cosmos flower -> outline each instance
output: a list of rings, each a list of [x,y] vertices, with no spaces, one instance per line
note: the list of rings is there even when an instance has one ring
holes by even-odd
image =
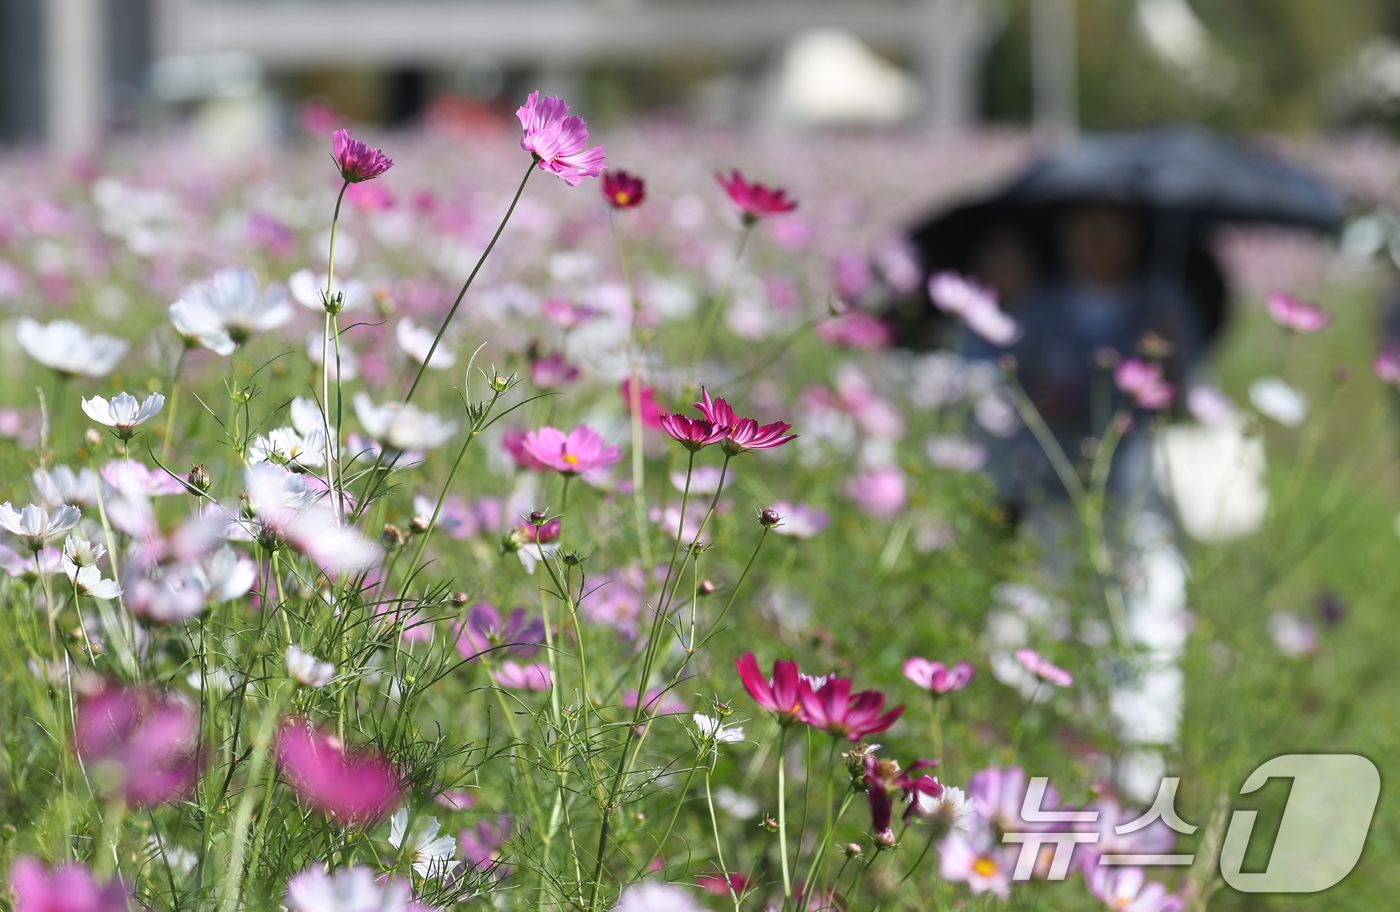
[[[430,329],[418,326],[411,318],[404,318],[397,324],[395,334],[399,347],[414,361],[434,370],[444,370],[456,365],[456,355],[440,343],[435,351],[432,349],[437,334]],[[431,350],[432,356],[429,362],[429,355]]]
[[[1106,907],[1117,912],[1180,912],[1184,907],[1184,900],[1180,897],[1169,893],[1160,881],[1146,882],[1143,870],[1135,867],[1122,867],[1096,866],[1085,872],[1085,884],[1091,895],[1103,902]]]
[[[785,213],[797,209],[797,202],[788,197],[785,190],[772,188],[756,182],[749,183],[736,167],[727,178],[719,172],[714,176],[739,211],[746,225],[752,225],[761,218]]]
[[[568,105],[560,98],[549,96],[541,98],[537,90],[529,95],[525,104],[516,113],[523,130],[521,148],[532,153],[541,169],[555,174],[572,186],[578,186],[583,177],[596,177],[601,173],[605,159],[604,145],[585,150],[588,139],[587,124],[576,115],[568,115]]]
[[[940,859],[939,875],[944,880],[957,883],[966,883],[975,897],[989,891],[1005,901],[1010,895],[1011,876],[1020,850],[1015,846],[1002,846],[996,842],[996,835],[987,826],[974,826],[970,831],[954,828],[938,844]]]
[[[602,468],[620,461],[622,457],[619,446],[608,446],[601,436],[585,425],[580,425],[568,434],[548,426],[527,433],[521,443],[521,448],[535,460],[549,469],[568,475],[579,474]]]
[[[315,503],[316,493],[307,488],[304,478],[270,463],[249,466],[245,471],[245,482],[256,522],[255,537],[266,547],[276,548],[285,543],[300,551],[324,569],[344,572],[365,569],[379,557],[379,548],[362,537],[354,528],[340,526],[329,508]]]
[[[771,680],[762,675],[753,652],[748,652],[735,662],[742,683],[750,695],[760,707],[776,714],[781,725],[788,726],[802,720],[802,706],[799,695],[801,679],[796,662],[789,660],[775,661]]]
[[[473,661],[488,652],[492,658],[510,656],[527,657],[535,654],[545,638],[544,622],[541,618],[527,619],[527,608],[517,607],[504,622],[497,608],[489,603],[481,603],[471,607],[465,620],[455,626],[457,651],[468,661]]]
[[[551,686],[551,673],[547,664],[538,662],[522,666],[507,659],[494,669],[493,677],[499,686],[511,689],[542,691],[548,690]]]
[[[439,836],[440,826],[436,817],[428,817],[420,820],[414,833],[406,840],[408,820],[407,808],[401,808],[391,817],[389,842],[396,849],[403,849],[406,841],[413,868],[418,875],[427,878],[439,879],[447,875],[456,860],[457,848],[456,840],[450,835]]]
[[[532,359],[529,370],[532,384],[541,389],[562,389],[573,383],[579,377],[579,369],[565,360],[562,354],[556,353],[546,356]]]
[[[727,427],[719,427],[704,419],[694,419],[678,414],[669,414],[658,417],[661,429],[671,437],[693,452],[711,444],[724,440],[728,435],[729,431]]]
[[[911,816],[966,830],[970,830],[976,818],[976,811],[964,792],[959,788],[940,784],[940,790],[936,792],[930,789],[916,791],[910,808]]]
[[[1056,666],[1043,658],[1037,651],[1030,649],[1020,649],[1015,652],[1016,659],[1039,678],[1060,687],[1070,687],[1073,683],[1073,678],[1070,672]]]
[[[907,487],[904,473],[895,466],[876,466],[848,478],[845,485],[846,492],[861,511],[876,519],[890,521],[903,510],[907,500]]]
[[[712,740],[717,743],[737,743],[743,741],[745,736],[743,727],[737,724],[724,724],[717,718],[701,713],[692,713],[692,719],[702,740]]]
[[[65,504],[77,506],[96,506],[98,496],[97,477],[90,468],[83,468],[75,472],[70,466],[59,464],[48,470],[41,468],[35,469],[31,475],[33,486],[42,506],[49,508]]]
[[[917,685],[939,696],[962,689],[974,678],[975,670],[971,663],[965,661],[959,662],[948,668],[941,662],[931,661],[918,656],[907,659],[903,664],[903,672],[908,679]]]
[[[289,675],[303,685],[316,689],[323,687],[333,679],[336,669],[332,663],[320,661],[317,657],[303,650],[294,644],[288,647],[285,658],[285,664]]]
[[[609,169],[602,174],[602,191],[604,198],[613,209],[625,209],[634,208],[642,203],[645,197],[645,185],[643,180],[624,170],[615,170]]]
[[[1314,305],[1280,291],[1272,291],[1267,296],[1267,307],[1271,318],[1280,326],[1301,334],[1310,334],[1328,327],[1333,321],[1333,316]]]
[[[121,595],[122,590],[115,581],[103,578],[96,564],[105,552],[104,546],[94,544],[70,534],[65,541],[63,552],[63,569],[76,591],[98,599],[111,600]]]
[[[398,776],[387,761],[375,751],[368,749],[348,753],[338,738],[320,732],[305,720],[289,719],[282,723],[277,738],[277,759],[291,786],[303,803],[341,822],[369,822],[380,818],[399,802],[402,789]]]
[[[1249,388],[1250,401],[1261,413],[1287,427],[1296,428],[1302,424],[1309,412],[1308,400],[1304,393],[1290,386],[1278,377],[1266,376],[1255,380]]]
[[[456,434],[459,426],[456,421],[446,421],[436,414],[422,411],[412,404],[387,403],[376,406],[367,393],[359,392],[354,397],[355,412],[367,434],[377,442],[392,449],[402,451],[433,449],[444,444]]]
[[[50,870],[34,857],[21,856],[12,863],[8,873],[9,886],[14,896],[14,912],[128,912],[132,908],[129,889],[117,878],[104,883],[98,882],[89,868],[81,864],[64,864]]]
[[[490,818],[479,821],[475,828],[462,829],[458,837],[458,846],[465,860],[482,871],[492,867],[498,859],[501,847],[509,837],[513,826],[513,818],[508,814],[498,814],[494,819]],[[509,872],[497,865],[495,870],[503,876]]]
[[[780,516],[780,522],[772,528],[775,533],[799,539],[811,538],[826,529],[830,524],[830,516],[828,511],[802,503],[793,503],[785,501],[776,501],[770,508]]]
[[[1021,330],[1016,321],[1000,309],[993,291],[955,272],[943,271],[931,277],[928,284],[928,293],[933,303],[941,310],[959,317],[974,332],[994,345],[1005,348],[1020,339]]]
[[[655,388],[638,382],[639,388],[636,392],[636,406],[640,411],[642,427],[663,430],[662,417],[662,410],[658,401]],[[628,377],[623,380],[619,389],[626,410],[630,417],[634,408],[633,389],[634,377]]]
[[[273,283],[260,292],[255,274],[248,268],[223,269],[208,280],[188,286],[169,310],[170,320],[187,345],[206,347],[222,355],[231,354],[234,348],[245,343],[256,333],[280,327],[291,319],[293,311],[283,286]]]
[[[124,340],[101,334],[90,335],[83,327],[69,320],[57,320],[45,325],[27,317],[21,317],[16,329],[18,342],[28,355],[40,364],[66,376],[104,377],[112,371],[129,348],[129,343]]]
[[[1114,372],[1115,385],[1126,394],[1141,408],[1153,410],[1165,408],[1171,405],[1175,395],[1175,386],[1164,380],[1161,363],[1129,358],[1120,362]]]
[[[333,156],[344,180],[350,183],[358,183],[379,177],[393,166],[393,162],[379,150],[368,146],[361,141],[352,138],[348,130],[340,129],[333,132]]]
[[[129,688],[107,683],[80,703],[74,721],[74,749],[102,790],[133,806],[150,806],[178,799],[192,789],[199,770],[198,721],[194,710],[180,699],[137,688]]]
[[[313,867],[288,879],[286,903],[290,912],[434,912],[431,908],[413,900],[411,883],[400,877],[383,878],[368,866],[357,865],[329,874],[322,867]]]
[[[863,350],[887,348],[893,341],[893,331],[888,324],[863,310],[854,309],[844,314],[822,321],[814,327],[815,334],[828,345]]]
[[[798,687],[798,697],[802,711],[802,721],[833,736],[855,742],[867,735],[885,731],[900,717],[905,707],[901,705],[881,714],[885,697],[879,691],[869,690],[852,695],[850,679],[833,677],[815,688],[805,684]]]
[[[76,526],[81,517],[81,511],[76,507],[66,504],[55,508],[52,513],[37,505],[31,504],[18,512],[8,501],[0,505],[0,528],[23,540],[31,551],[40,551],[43,546]]]
[[[142,402],[125,391],[110,400],[97,396],[81,400],[83,411],[95,422],[113,428],[119,439],[128,440],[134,433],[134,429],[154,417],[164,405],[165,397],[159,393],[153,393]]]
[[[621,892],[612,912],[703,912],[702,908],[696,901],[691,889],[673,884],[663,883],[643,882],[626,886]]]

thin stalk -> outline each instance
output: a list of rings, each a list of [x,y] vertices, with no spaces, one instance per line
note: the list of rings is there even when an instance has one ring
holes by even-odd
[[[778,756],[778,824],[780,854],[785,902],[791,899],[792,891],[788,856],[786,822],[786,790],[785,773],[786,759],[785,748],[788,726],[784,725],[780,730],[780,740]]]
[[[753,228],[754,222],[746,220],[736,253],[724,280],[710,305],[698,339],[696,348],[691,360],[692,369],[699,366],[706,352],[709,340],[731,283]]]
[[[324,302],[325,312],[321,365],[322,371],[322,408],[325,437],[326,482],[328,491],[332,494],[332,510],[338,524],[344,525],[343,507],[336,495],[336,468],[334,454],[334,443],[337,430],[332,428],[330,416],[330,392],[329,388],[330,366],[329,359],[332,335],[336,335],[335,348],[339,352],[338,335],[333,328],[333,293],[335,245],[340,211],[344,196],[351,180],[345,179],[337,198],[330,233],[328,257],[328,276]],[[337,372],[337,385],[340,376]]]
[[[170,394],[167,401],[169,406],[162,440],[161,457],[162,464],[167,461],[175,416],[179,399],[179,382],[183,367],[189,348],[181,340],[182,347],[172,372]]]

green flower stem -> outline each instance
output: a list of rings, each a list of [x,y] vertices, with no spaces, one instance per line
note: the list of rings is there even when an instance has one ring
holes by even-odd
[[[691,360],[692,369],[698,367],[706,352],[710,338],[732,281],[755,223],[745,219],[745,223],[733,261],[723,282],[709,306],[705,320],[698,338],[696,348]]]
[[[321,366],[322,380],[322,409],[325,438],[326,482],[328,491],[332,494],[332,507],[337,523],[344,524],[343,507],[336,486],[335,442],[338,426],[332,427],[330,416],[330,393],[329,389],[330,367],[329,357],[332,337],[335,336],[335,348],[339,352],[338,337],[333,321],[334,256],[339,217],[344,196],[351,182],[347,177],[343,183],[337,198],[330,231],[328,258],[328,277],[324,301],[325,311]],[[341,379],[337,372],[337,387]]]

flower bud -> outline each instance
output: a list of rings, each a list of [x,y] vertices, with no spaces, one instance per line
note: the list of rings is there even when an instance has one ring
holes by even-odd
[[[711,581],[707,579],[700,582],[698,589],[699,593],[702,597],[712,595],[716,590],[715,584]]]
[[[240,513],[243,518],[247,520],[251,520],[255,518],[256,514],[252,501],[248,493],[245,491],[239,493],[239,503]]]
[[[771,527],[776,525],[781,521],[781,517],[774,509],[768,508],[762,510],[759,517],[759,523],[766,527]]]
[[[469,600],[468,594],[464,591],[457,591],[452,594],[451,601],[454,606],[461,607],[466,605]]]
[[[885,849],[893,848],[898,843],[894,833],[889,828],[876,835],[875,840],[878,848]]]
[[[716,701],[713,705],[713,708],[716,714],[724,718],[733,712],[733,708],[729,703]]]
[[[414,534],[423,534],[427,532],[431,525],[431,521],[426,517],[420,516],[416,516],[411,520],[410,527],[410,531]]]
[[[581,563],[581,559],[576,552],[570,552],[562,555],[563,562],[570,567],[577,566]]]
[[[94,428],[90,428],[86,431],[85,438],[87,444],[91,447],[96,447],[100,445],[102,438],[98,431]]]
[[[852,859],[858,857],[862,854],[862,848],[859,844],[852,842],[847,845],[844,849],[844,854],[847,859]]]
[[[544,511],[537,510],[530,513],[528,518],[530,523],[536,526],[541,526],[547,521],[547,513]]]
[[[509,387],[512,379],[497,375],[493,377],[490,386],[494,392],[505,392]]]
[[[201,492],[207,493],[211,485],[211,477],[204,463],[194,464],[190,470],[187,477],[187,482],[193,488]]]
[[[770,816],[765,816],[761,823],[762,827],[769,832],[777,832],[778,828],[778,824],[776,820]]]
[[[386,524],[381,535],[381,540],[384,545],[391,548],[402,546],[405,537],[403,532],[397,527],[392,524]]]

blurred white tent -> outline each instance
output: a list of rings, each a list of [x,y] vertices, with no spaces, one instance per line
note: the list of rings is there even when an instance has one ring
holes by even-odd
[[[846,30],[826,28],[808,31],[793,39],[784,52],[778,72],[772,116],[779,123],[807,126],[844,126],[887,125],[909,120],[917,113],[921,100],[920,88],[912,75],[877,54],[854,34]]]

